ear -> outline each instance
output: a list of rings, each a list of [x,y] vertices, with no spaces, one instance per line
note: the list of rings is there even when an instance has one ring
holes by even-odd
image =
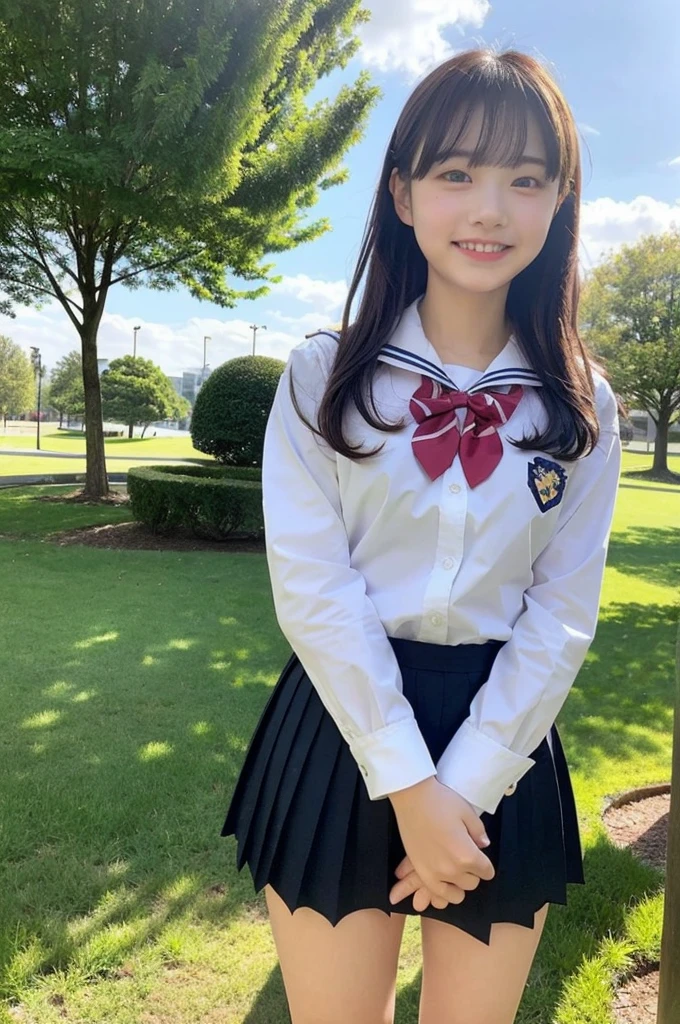
[[[408,185],[399,175],[396,166],[391,173],[388,185],[390,193],[392,194],[396,213],[402,222],[413,227],[413,221],[411,211]]]

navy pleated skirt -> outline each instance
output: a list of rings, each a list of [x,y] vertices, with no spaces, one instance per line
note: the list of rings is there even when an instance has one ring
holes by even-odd
[[[494,865],[495,877],[466,892],[462,903],[416,911],[413,907],[413,894],[392,906],[388,894],[397,880],[394,871],[406,854],[390,799],[370,801],[361,772],[343,737],[318,695],[295,652],[284,667],[254,730],[220,835],[237,837],[237,870],[248,864],[257,893],[268,882],[292,911],[301,906],[313,908],[333,924],[358,909],[377,908],[387,913],[416,914],[456,925],[488,945],[493,922],[511,922],[533,928],[535,912],[547,902],[567,905],[567,882],[585,884],[577,813],[567,764],[556,726],[551,727],[552,753],[547,738],[529,755],[537,762],[518,783],[514,792],[503,797],[494,814],[481,814],[492,844],[483,851]],[[487,678],[502,641],[450,646],[390,637],[402,674],[405,693],[435,764],[469,712],[471,700]]]

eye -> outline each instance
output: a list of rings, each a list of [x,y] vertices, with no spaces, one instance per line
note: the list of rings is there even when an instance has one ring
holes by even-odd
[[[542,188],[542,183],[539,179],[529,176],[516,179],[515,182],[528,182],[526,181],[534,182],[534,188]],[[441,176],[445,179],[450,181],[449,175],[461,174],[468,177],[467,172],[457,169],[446,172]],[[451,181],[451,183],[460,183],[456,181]]]

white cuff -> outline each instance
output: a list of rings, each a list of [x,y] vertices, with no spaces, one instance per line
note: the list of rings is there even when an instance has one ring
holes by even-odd
[[[394,792],[408,787],[436,774],[436,767],[415,718],[408,718],[361,737],[348,739],[350,750],[363,776],[370,800],[375,800],[383,798]]]
[[[537,763],[531,758],[522,756],[503,746],[473,727],[468,721],[464,721],[444,751],[437,765],[437,776],[440,782],[459,793],[475,807],[493,814],[505,794],[505,790],[524,776]]]

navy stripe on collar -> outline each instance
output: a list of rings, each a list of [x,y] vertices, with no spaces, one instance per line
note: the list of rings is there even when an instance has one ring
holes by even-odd
[[[387,344],[380,349],[377,359],[428,376],[449,388],[459,390],[447,373],[434,363],[415,353]],[[518,383],[538,386],[542,385],[541,378],[532,370],[521,366],[502,369],[486,373],[466,390],[471,393],[496,385]],[[329,329],[323,329],[306,336],[308,338],[320,334],[326,334],[339,341],[339,333]]]
[[[382,347],[378,355],[378,359],[420,372],[455,390],[459,390],[455,384],[442,369],[430,361],[414,353],[397,348],[388,344]],[[540,378],[533,370],[520,366],[496,370],[485,374],[467,390],[471,393],[495,385],[514,383],[522,383],[541,386],[542,382]]]

